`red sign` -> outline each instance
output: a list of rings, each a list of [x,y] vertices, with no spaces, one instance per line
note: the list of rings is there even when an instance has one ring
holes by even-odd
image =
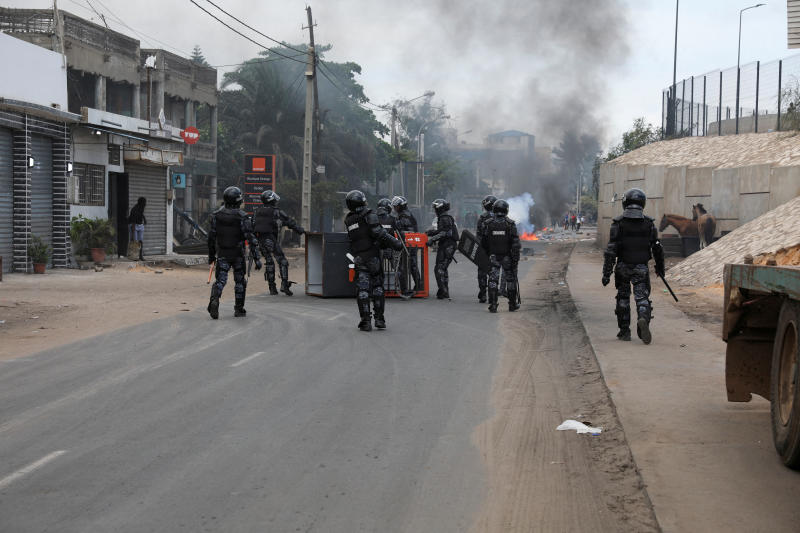
[[[183,139],[185,143],[190,144],[195,144],[199,140],[200,132],[196,127],[190,126],[180,132],[180,135]]]
[[[252,157],[252,167],[247,171],[253,173],[266,173],[266,157]]]
[[[266,190],[275,190],[275,155],[255,155],[249,154],[245,155],[244,174],[244,181],[245,211],[251,214],[255,206],[261,205],[260,194]]]

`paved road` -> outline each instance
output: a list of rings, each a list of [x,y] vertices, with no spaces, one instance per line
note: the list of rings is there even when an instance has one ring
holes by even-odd
[[[389,302],[386,332],[358,333],[353,300],[323,300],[298,294],[294,297],[250,296],[247,319],[233,319],[231,299],[225,300],[220,321],[210,321],[204,309],[122,330],[26,358],[0,363],[0,531],[26,532],[145,531],[338,531],[464,531],[474,528],[480,511],[502,483],[491,452],[474,443],[475,429],[492,417],[492,378],[504,357],[516,362],[533,347],[503,342],[503,320],[511,320],[506,312],[491,316],[474,298],[474,269],[463,260],[452,268],[452,301]],[[550,483],[539,487],[531,472],[512,476],[517,499],[559,494],[560,505],[551,509],[555,517],[570,511],[572,501],[609,481],[582,458],[575,466],[551,468]],[[535,400],[533,413],[552,412],[546,419],[517,420],[517,431],[546,432],[548,449],[570,442],[568,458],[589,452],[586,438],[553,432],[552,421],[574,413],[557,381],[576,369],[560,362]],[[606,526],[615,509],[600,496],[580,506]],[[531,261],[521,263],[521,273],[532,281],[548,269],[545,262],[533,269]],[[537,315],[517,313],[518,320],[533,321]],[[513,379],[500,390],[514,396]],[[514,448],[515,434],[507,432],[505,444]],[[482,519],[481,530],[494,530],[490,520]],[[561,351],[547,347],[547,357],[560,357]],[[556,269],[565,269],[565,254]],[[485,430],[478,439],[486,445]]]

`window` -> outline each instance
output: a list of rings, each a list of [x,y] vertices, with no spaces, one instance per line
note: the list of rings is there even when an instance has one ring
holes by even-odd
[[[105,167],[100,165],[94,165],[79,163],[75,163],[73,167],[73,176],[78,180],[79,190],[79,205],[88,205],[101,206],[105,205]]]

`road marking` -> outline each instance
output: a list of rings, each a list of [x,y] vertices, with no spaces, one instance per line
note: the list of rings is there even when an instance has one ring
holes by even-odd
[[[0,480],[0,490],[4,489],[10,485],[15,481],[33,472],[66,452],[66,450],[59,450],[51,453],[31,464]]]
[[[326,320],[332,321],[344,316],[345,316],[345,313],[342,313],[340,312],[329,318]]]
[[[265,354],[265,352],[256,352],[256,353],[241,360],[235,363],[230,365],[230,367],[237,367],[250,361]]]

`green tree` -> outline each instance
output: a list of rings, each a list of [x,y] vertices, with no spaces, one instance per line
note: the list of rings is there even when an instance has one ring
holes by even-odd
[[[661,140],[661,131],[649,123],[645,123],[645,118],[638,118],[634,120],[632,129],[623,133],[622,138],[622,142],[611,149],[606,157],[606,161],[612,160],[624,154],[651,143]]]
[[[199,45],[195,45],[192,51],[191,60],[201,65],[206,66],[210,66],[203,54],[201,49]]]

